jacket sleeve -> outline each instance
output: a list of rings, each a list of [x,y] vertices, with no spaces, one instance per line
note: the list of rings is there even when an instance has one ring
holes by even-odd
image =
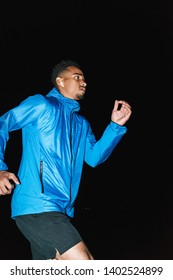
[[[0,117],[0,170],[7,170],[8,168],[6,164],[4,162],[4,156],[7,142],[9,139],[9,133],[12,131],[19,130],[35,121],[38,117],[42,111],[42,110],[45,106],[44,102],[40,102],[44,99],[42,95],[37,94],[29,97],[22,102],[16,107],[10,110]]]
[[[121,126],[111,121],[111,122],[106,128],[101,138],[97,141],[90,127],[87,137],[85,155],[85,162],[92,167],[94,167],[100,164],[106,160],[111,154],[125,133],[126,133],[127,129],[125,126]]]

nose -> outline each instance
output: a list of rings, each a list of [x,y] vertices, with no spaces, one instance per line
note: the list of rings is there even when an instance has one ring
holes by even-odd
[[[84,80],[81,85],[85,87],[87,86],[86,82]]]

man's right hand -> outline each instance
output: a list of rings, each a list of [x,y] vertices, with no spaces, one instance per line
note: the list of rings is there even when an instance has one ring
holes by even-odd
[[[15,174],[7,171],[0,171],[0,195],[6,195],[11,194],[11,193],[13,189],[15,184],[20,184],[19,180],[18,179]]]

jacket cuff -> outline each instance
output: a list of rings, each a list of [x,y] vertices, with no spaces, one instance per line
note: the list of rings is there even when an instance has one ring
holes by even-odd
[[[127,131],[127,127],[125,126],[120,125],[112,121],[111,120],[110,126],[113,131],[125,132],[124,133]]]

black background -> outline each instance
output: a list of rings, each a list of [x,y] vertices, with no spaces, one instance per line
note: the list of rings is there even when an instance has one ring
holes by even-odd
[[[67,1],[46,4],[42,2],[39,6],[32,6],[29,2],[4,4],[0,11],[0,62],[1,74],[0,111],[1,115],[28,96],[37,93],[45,94],[52,88],[50,78],[52,67],[63,58],[71,58],[77,60],[83,68],[88,86],[86,96],[81,102],[81,111],[88,119],[98,140],[109,121],[115,99],[125,99],[131,104],[133,113],[131,118],[127,124],[128,131],[108,160],[94,169],[84,164],[83,174],[80,190],[76,202],[74,222],[96,259],[173,259],[173,216],[172,163],[171,128],[172,111],[171,107],[172,97],[172,65],[173,31],[172,27],[173,19],[173,5],[171,1],[153,0],[148,1],[124,0],[99,2],[83,0]],[[28,243],[18,230],[14,222],[10,217],[11,213],[10,204],[11,196],[0,196],[0,259],[31,259],[30,250]],[[7,146],[5,158],[11,172],[17,172],[21,154],[21,137],[20,130],[12,133]]]

